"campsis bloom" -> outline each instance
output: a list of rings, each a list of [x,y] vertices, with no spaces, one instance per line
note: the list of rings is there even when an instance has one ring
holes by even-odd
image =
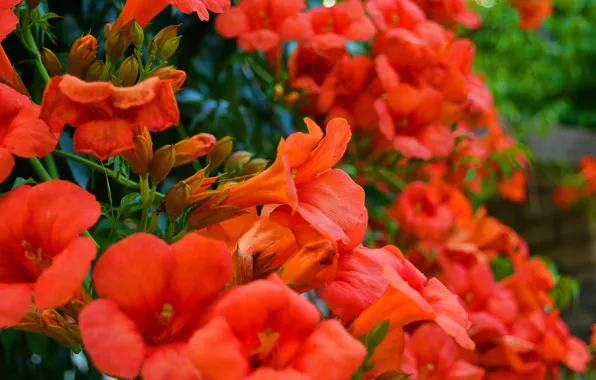
[[[32,303],[40,309],[57,307],[67,303],[74,294],[78,292],[96,254],[96,248],[93,239],[78,236],[96,223],[100,215],[100,206],[94,196],[70,182],[54,180],[33,187],[26,185],[19,186],[0,199],[0,328],[16,324],[25,316]]]
[[[149,131],[158,132],[178,124],[180,115],[170,81],[152,77],[132,87],[120,88],[109,82],[85,82],[73,76],[66,75],[61,77],[53,77],[45,90],[41,108],[41,118],[48,123],[53,133],[61,133],[67,123],[76,128],[74,135],[74,149],[79,152],[93,155],[103,160],[134,148],[133,125],[144,125]]]

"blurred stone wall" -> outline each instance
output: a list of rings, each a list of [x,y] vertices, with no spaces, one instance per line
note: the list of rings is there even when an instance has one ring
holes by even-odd
[[[580,285],[580,297],[562,314],[574,334],[588,341],[592,322],[596,322],[596,222],[580,211],[564,212],[554,205],[553,198],[554,183],[542,170],[536,169],[529,174],[528,199],[526,203],[518,205],[502,200],[494,200],[488,204],[489,213],[513,228],[528,241],[531,254],[549,257],[556,263],[561,274],[575,277]],[[582,156],[589,153],[596,155],[596,135],[587,131],[555,127],[547,138],[533,136],[526,141],[537,159],[541,162],[564,162],[574,167]]]

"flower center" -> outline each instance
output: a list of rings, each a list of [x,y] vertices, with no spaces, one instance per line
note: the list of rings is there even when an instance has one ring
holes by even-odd
[[[272,331],[272,330],[268,328],[258,334],[259,344],[257,348],[253,350],[252,355],[256,356],[259,362],[263,362],[270,359],[277,347],[277,342],[280,336],[280,333]]]
[[[399,15],[397,13],[393,13],[391,16],[390,26],[393,27],[394,27],[398,24],[399,20]]]
[[[175,310],[172,304],[168,303],[164,303],[160,312],[158,312],[157,317],[158,323],[162,325],[169,325],[175,313]]]
[[[51,260],[47,257],[44,254],[43,248],[36,248],[30,243],[26,241],[21,241],[21,247],[25,248],[24,256],[34,264],[43,267],[47,267],[51,264]]]
[[[435,365],[431,363],[429,363],[419,371],[419,376],[420,378],[424,378],[432,372],[434,371],[435,367]]]

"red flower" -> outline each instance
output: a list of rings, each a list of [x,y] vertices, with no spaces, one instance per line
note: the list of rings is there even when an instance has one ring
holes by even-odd
[[[93,226],[100,217],[100,205],[91,194],[69,182],[56,180],[47,182],[33,187],[22,185],[0,199],[0,329],[17,323],[24,317],[32,302],[39,308],[51,308],[63,305],[78,291],[96,254],[95,244],[91,239],[78,236],[83,232]]]
[[[458,360],[458,348],[453,339],[448,335],[437,325],[433,323],[426,323],[416,329],[414,333],[406,341],[404,360],[401,366],[401,371],[415,379],[436,380],[479,380],[483,379],[485,371],[481,368],[471,364],[464,360]]]
[[[238,38],[238,44],[244,51],[251,52],[256,50],[266,52],[278,47],[281,41],[290,35],[284,29],[287,20],[305,8],[305,0],[243,0],[227,12],[217,17],[215,27],[217,32],[226,38]],[[292,35],[296,34],[300,35],[303,30],[297,25],[292,25],[289,31]]]
[[[334,34],[342,37],[348,40],[356,40],[365,41],[370,39],[374,36],[375,28],[371,21],[365,14],[363,4],[358,0],[348,0],[330,7],[316,7],[308,11],[307,15],[310,20],[314,34],[316,35],[327,34]]]
[[[453,227],[455,220],[455,216],[453,212],[442,200],[439,192],[430,184],[422,182],[412,182],[405,188],[391,207],[390,212],[400,224],[400,233],[404,236],[414,236],[420,239],[429,239],[434,240],[441,239]]]
[[[0,106],[0,183],[4,181],[10,174],[15,163],[13,155],[26,158],[35,157],[42,157],[51,153],[57,144],[57,136],[51,133],[47,124],[39,118],[39,107],[28,98],[7,85],[0,83],[0,98],[2,102]]]
[[[348,379],[361,365],[366,354],[364,346],[349,334],[339,322],[331,319],[319,323],[320,316],[316,307],[284,285],[274,274],[269,280],[260,280],[232,289],[218,302],[213,311],[213,319],[204,327],[195,333],[189,343],[188,351],[191,360],[201,374],[207,378],[215,380],[257,379]]]
[[[200,20],[204,21],[209,20],[209,11],[217,13],[222,13],[228,10],[230,6],[230,0],[153,0],[149,2],[141,0],[127,0],[120,17],[121,23],[123,24],[133,19],[135,19],[140,26],[144,27],[165,8],[170,4],[182,12],[188,14],[196,12]]]
[[[203,322],[206,310],[229,279],[231,272],[231,260],[228,251],[223,243],[195,234],[190,234],[171,246],[154,236],[146,234],[135,234],[113,245],[102,255],[95,268],[93,275],[94,286],[102,298],[91,302],[80,314],[81,337],[92,361],[99,370],[113,376],[128,378],[136,377],[139,373],[147,380],[169,378],[188,379],[195,378],[196,374],[186,355],[186,344],[194,332]]]
[[[542,23],[552,12],[552,3],[548,0],[513,0],[511,5],[519,11],[519,25],[521,29],[528,30],[538,29]]]
[[[369,0],[366,4],[369,14],[379,30],[385,32],[390,29],[412,29],[414,25],[420,22],[427,21],[424,13],[415,3],[409,0]]]
[[[286,150],[289,162],[289,166],[294,173],[294,181],[298,198],[298,203],[295,214],[318,230],[320,234],[339,242],[340,251],[347,252],[360,244],[364,236],[368,219],[368,214],[364,202],[364,190],[351,179],[348,174],[341,170],[332,168],[342,157],[346,149],[351,136],[350,128],[345,119],[334,119],[327,124],[325,136],[317,124],[307,118],[305,122],[309,130],[308,134],[300,132],[289,135],[286,144]],[[279,207],[270,211],[273,221],[277,218],[283,219],[282,215],[289,213],[288,207]]]
[[[478,29],[481,25],[481,20],[479,15],[468,7],[464,0],[442,0],[438,1],[426,0],[417,0],[416,2],[425,12],[430,17],[428,18],[440,23],[450,25],[459,24],[469,29]]]
[[[178,124],[179,120],[179,111],[170,82],[151,77],[132,87],[118,88],[108,82],[84,82],[70,75],[59,77],[52,77],[44,93],[41,109],[41,116],[50,126],[52,133],[61,133],[67,123],[77,128],[74,135],[74,149],[79,152],[92,154],[102,160],[134,148],[132,126],[137,125],[145,125],[150,131],[157,132]]]
[[[22,1],[18,0],[0,0],[0,42],[2,42],[16,27],[18,23],[18,18],[14,13],[11,8],[16,6]]]
[[[517,170],[512,173],[510,178],[501,180],[498,187],[499,194],[504,198],[516,203],[522,203],[526,199],[527,195],[527,175],[525,171],[521,170]]]

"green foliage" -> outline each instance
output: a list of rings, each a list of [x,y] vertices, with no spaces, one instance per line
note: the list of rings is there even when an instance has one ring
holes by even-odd
[[[596,84],[593,68],[596,63],[596,0],[554,0],[555,11],[538,31],[522,31],[517,26],[518,15],[515,10],[501,2],[497,2],[490,8],[479,9],[484,24],[480,30],[466,33],[476,45],[475,69],[486,74],[488,87],[492,90],[499,113],[520,136],[530,132],[547,132],[549,127],[557,122],[596,127],[596,106],[592,94]]]
[[[498,256],[490,262],[490,267],[494,277],[498,281],[499,281],[508,276],[513,274],[513,268],[511,260],[507,257],[503,256]]]
[[[385,337],[389,329],[389,320],[385,320],[380,322],[374,326],[371,330],[369,334],[363,335],[358,337],[358,340],[366,347],[367,351],[367,355],[363,363],[358,371],[353,375],[352,379],[355,380],[361,379],[364,374],[375,366],[369,362],[375,350],[381,343]]]

